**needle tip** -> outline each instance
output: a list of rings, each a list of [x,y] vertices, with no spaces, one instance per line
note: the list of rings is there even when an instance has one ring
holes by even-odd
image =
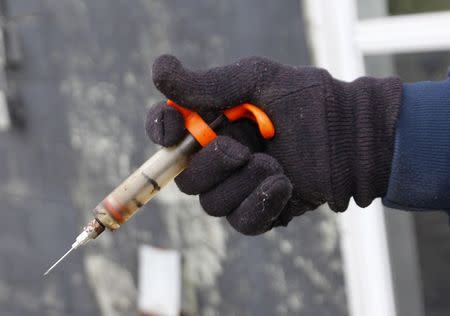
[[[95,220],[92,220],[88,226],[79,234],[69,250],[57,261],[45,272],[43,276],[45,276],[50,272],[67,256],[74,250],[87,243],[91,240],[96,238],[97,236],[103,232],[105,228]]]
[[[53,265],[51,268],[46,271],[43,275],[44,277],[48,275],[53,269]]]
[[[75,248],[72,247],[72,248],[68,250],[70,251],[68,251],[55,263],[45,272],[43,276],[45,276],[55,268],[64,258],[72,252]]]

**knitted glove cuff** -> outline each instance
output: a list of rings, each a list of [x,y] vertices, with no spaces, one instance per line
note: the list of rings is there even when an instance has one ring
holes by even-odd
[[[397,78],[389,78],[379,79],[367,77],[363,77],[351,82],[343,82],[332,78],[329,74],[325,72],[325,102],[326,122],[329,144],[331,193],[332,197],[328,202],[331,209],[338,212],[343,211],[347,208],[350,197],[354,197],[356,203],[363,208],[367,206],[377,197],[386,195],[393,155],[395,128],[401,104],[402,82]]]

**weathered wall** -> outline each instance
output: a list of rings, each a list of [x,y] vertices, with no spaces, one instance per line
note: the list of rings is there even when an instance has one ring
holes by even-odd
[[[250,55],[265,55],[286,63],[299,64],[308,62],[299,4],[297,0],[279,1],[265,0],[231,1],[141,0],[9,0],[10,13],[21,37],[24,58],[21,71],[10,79],[18,84],[27,109],[28,127],[22,131],[15,130],[0,134],[0,194],[2,219],[0,223],[0,315],[135,315],[137,247],[143,243],[179,249],[184,255],[183,309],[190,315],[346,315],[346,309],[337,233],[333,215],[326,212],[314,212],[292,222],[288,229],[279,229],[257,238],[243,237],[230,229],[224,221],[208,217],[202,212],[196,199],[184,196],[171,185],[138,216],[132,220],[118,233],[105,235],[84,250],[74,254],[45,280],[42,272],[67,249],[89,215],[89,210],[115,185],[156,149],[146,138],[143,131],[143,119],[146,108],[161,98],[150,83],[149,64],[161,53],[173,53],[192,67],[206,67],[230,62],[239,57]],[[106,269],[108,278],[99,278],[98,269]]]

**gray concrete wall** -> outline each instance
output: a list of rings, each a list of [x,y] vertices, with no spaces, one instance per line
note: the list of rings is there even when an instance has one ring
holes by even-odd
[[[17,84],[25,104],[28,124],[25,130],[13,130],[0,134],[0,239],[0,314],[5,316],[40,315],[136,315],[137,247],[143,243],[179,249],[184,255],[183,310],[189,315],[347,315],[337,232],[333,214],[322,211],[312,213],[293,221],[287,229],[279,229],[256,238],[244,237],[231,230],[224,221],[208,217],[202,212],[196,199],[184,196],[172,185],[119,232],[112,234],[107,233],[87,248],[74,254],[46,279],[41,276],[50,263],[65,252],[89,216],[89,210],[111,189],[157,149],[146,138],[143,131],[143,120],[146,108],[161,98],[150,83],[149,68],[154,58],[163,53],[174,53],[190,66],[202,68],[227,63],[246,55],[264,55],[292,65],[309,63],[299,1],[250,0],[246,1],[120,0],[9,0],[9,14],[16,25],[23,49],[23,65],[18,73],[10,74],[9,80]],[[105,269],[108,278],[99,278],[98,269]]]

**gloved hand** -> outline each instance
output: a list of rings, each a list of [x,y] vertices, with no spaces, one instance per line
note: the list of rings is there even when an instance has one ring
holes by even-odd
[[[275,137],[268,141],[262,140],[252,122],[244,121],[231,123],[219,132],[220,136],[208,146],[195,154],[187,169],[175,179],[180,190],[188,194],[200,194],[200,202],[205,211],[212,216],[226,216],[231,225],[241,233],[252,235],[259,234],[279,225],[285,226],[292,218],[327,202],[332,210],[340,212],[347,208],[350,197],[354,197],[358,205],[365,207],[375,198],[386,194],[393,149],[394,128],[401,102],[401,82],[395,78],[377,79],[365,77],[350,83],[334,80],[326,70],[310,67],[290,67],[257,57],[243,59],[231,65],[203,71],[186,70],[174,56],[164,55],[156,60],[153,66],[153,80],[156,87],[168,98],[183,106],[198,112],[206,119],[217,116],[219,111],[246,102],[252,103],[263,109],[273,121],[276,131]],[[155,142],[164,146],[170,146],[178,143],[185,133],[182,116],[174,109],[161,102],[149,110],[146,123],[147,134]]]

